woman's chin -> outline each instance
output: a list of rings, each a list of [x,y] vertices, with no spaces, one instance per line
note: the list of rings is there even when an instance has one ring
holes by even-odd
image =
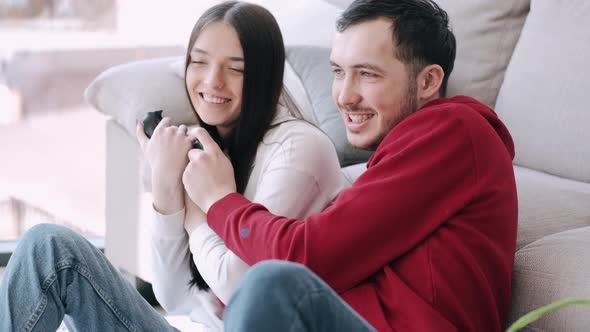
[[[224,123],[225,119],[220,119],[219,117],[207,115],[208,114],[198,113],[198,115],[201,121],[202,122],[208,125],[213,126],[217,126]]]

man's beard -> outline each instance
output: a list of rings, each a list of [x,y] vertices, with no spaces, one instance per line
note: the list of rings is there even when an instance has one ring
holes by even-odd
[[[390,120],[386,125],[387,130],[379,134],[380,135],[374,144],[366,149],[372,150],[376,150],[378,146],[383,140],[394,128],[396,126],[406,118],[418,110],[417,89],[417,83],[416,78],[410,78],[408,84],[406,91],[405,96],[400,102],[399,111],[398,116]]]

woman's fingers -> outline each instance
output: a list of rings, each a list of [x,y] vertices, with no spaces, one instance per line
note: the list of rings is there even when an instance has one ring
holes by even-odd
[[[145,133],[143,125],[141,122],[138,122],[137,126],[136,127],[136,136],[142,151],[145,151],[145,147],[147,144],[149,140],[149,139]]]
[[[159,134],[159,132],[170,126],[171,122],[171,119],[168,117],[164,117],[158,124],[154,130],[154,134],[153,135]]]
[[[201,128],[195,128],[194,132],[190,133],[200,141],[202,145],[204,150],[211,153],[222,153],[219,146],[213,139],[208,132],[204,128],[200,127]]]

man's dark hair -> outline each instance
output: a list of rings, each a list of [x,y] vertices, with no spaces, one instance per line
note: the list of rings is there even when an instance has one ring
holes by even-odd
[[[265,134],[271,127],[271,123],[277,112],[279,99],[283,90],[283,80],[285,57],[285,50],[282,36],[279,26],[274,17],[269,11],[262,7],[254,4],[232,1],[222,3],[208,9],[196,22],[190,37],[186,55],[185,75],[191,60],[190,53],[198,37],[208,24],[215,22],[223,22],[234,28],[238,36],[244,54],[244,69],[241,112],[236,126],[225,139],[221,140],[215,126],[208,125],[199,119],[201,124],[228,152],[233,168],[238,193],[244,193],[253,165],[258,146]],[[191,286],[196,285],[200,289],[208,289],[209,287],[200,274],[193,261],[193,256],[191,252],[190,259],[190,266],[192,277]]]
[[[337,32],[343,32],[351,26],[379,18],[385,18],[392,21],[393,41],[398,51],[397,58],[409,67],[413,79],[423,68],[430,64],[437,64],[441,66],[444,72],[444,76],[440,90],[440,95],[445,97],[448,79],[453,69],[456,52],[456,41],[454,35],[449,27],[449,21],[447,13],[431,0],[356,0],[345,10],[336,25]]]

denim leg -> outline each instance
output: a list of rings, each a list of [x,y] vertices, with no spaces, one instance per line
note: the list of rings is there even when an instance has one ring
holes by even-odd
[[[178,331],[167,323],[165,319],[146,302],[132,285],[125,280],[100,251],[79,234],[62,226],[52,225],[36,225],[22,237],[7,266],[0,289],[0,331],[56,331],[65,315],[69,326],[78,331]]]
[[[370,325],[338,296],[331,288],[312,272],[302,265],[283,261],[265,261],[257,264],[251,268],[244,278],[239,288],[232,298],[224,314],[225,327],[226,331],[335,331],[376,331]]]

